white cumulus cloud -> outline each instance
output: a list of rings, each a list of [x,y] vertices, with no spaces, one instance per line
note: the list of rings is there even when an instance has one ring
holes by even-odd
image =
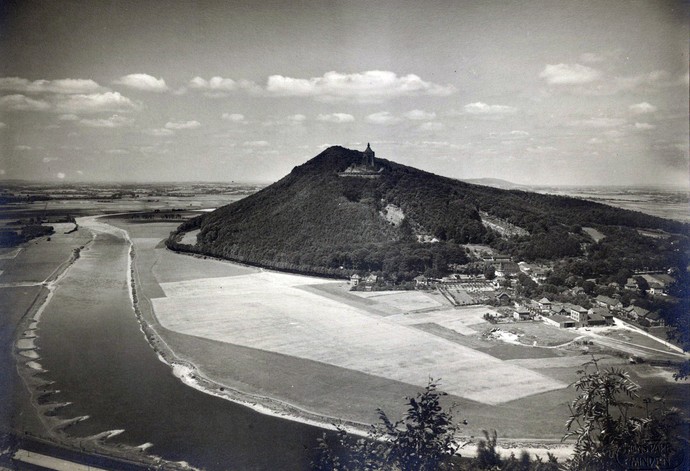
[[[485,103],[481,102],[474,102],[476,103],[471,103],[464,106],[464,111],[469,114],[488,115],[501,115],[512,114],[516,112],[517,108],[511,106],[503,105],[489,105]]]
[[[32,147],[27,145],[16,145],[14,148],[15,150],[20,151],[28,151],[32,149]]]
[[[576,85],[588,83],[598,80],[602,75],[600,71],[580,64],[567,64],[562,63],[558,64],[550,64],[546,66],[539,76],[547,81],[548,84],[555,85]]]
[[[647,102],[643,102],[634,104],[629,107],[630,111],[636,114],[641,114],[652,113],[657,111],[657,107]]]
[[[62,179],[66,178],[66,174],[62,172],[58,172],[56,175],[58,179]]]
[[[378,102],[388,99],[404,96],[433,95],[438,96],[446,96],[455,92],[455,88],[451,85],[440,85],[425,81],[416,75],[410,74],[398,77],[396,73],[388,71],[373,70],[360,73],[345,74],[334,71],[330,71],[319,77],[305,78],[295,78],[278,75],[271,75],[267,81],[266,90],[270,95],[286,96],[311,97],[325,101],[332,101],[353,100],[363,102]]]
[[[2,77],[0,80],[0,90],[15,91],[25,93],[48,93],[65,94],[86,93],[99,91],[102,87],[96,82],[90,79],[75,79],[39,80],[31,81],[25,78],[13,77]]]
[[[198,76],[190,80],[189,87],[195,89],[217,90],[226,91],[232,91],[238,89],[238,83],[232,79],[215,76],[208,80],[202,78]]]
[[[177,130],[186,129],[196,129],[201,127],[201,123],[195,120],[183,122],[167,122],[164,127],[167,129]]]
[[[113,82],[114,84],[121,85],[134,89],[143,91],[160,92],[164,92],[169,90],[163,78],[156,78],[153,76],[143,73],[132,74],[126,75]]]
[[[319,114],[316,119],[319,121],[337,123],[343,123],[354,122],[355,118],[351,114],[343,113],[332,113],[328,114]]]
[[[398,123],[401,120],[387,111],[383,111],[368,115],[366,118],[367,121],[374,124],[386,125],[390,125]]]
[[[652,124],[644,122],[636,122],[635,124],[635,128],[639,130],[651,130],[656,128],[656,126]]]
[[[82,94],[67,95],[60,98],[56,104],[56,111],[69,114],[85,113],[108,112],[126,112],[139,109],[141,105],[120,94],[119,92],[104,92],[106,93]]]
[[[0,100],[0,109],[15,111],[45,111],[51,109],[51,105],[47,101],[41,100],[36,100],[25,96],[21,94],[14,94],[1,97]]]

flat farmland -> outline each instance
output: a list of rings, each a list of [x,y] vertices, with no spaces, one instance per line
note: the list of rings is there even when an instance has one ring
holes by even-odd
[[[433,295],[424,292],[412,291],[380,291],[376,292],[352,292],[352,294],[372,301],[382,307],[393,313],[401,312],[409,312],[420,311],[439,308],[443,305],[441,299],[434,299]]]
[[[469,306],[458,309],[446,309],[428,312],[418,312],[399,314],[387,317],[387,320],[402,325],[407,325],[411,326],[432,323],[451,330],[463,335],[474,335],[491,326],[482,317],[488,312],[495,312],[493,309],[485,306]]]
[[[0,283],[6,284],[15,283],[40,283],[46,281],[62,263],[68,260],[74,248],[82,246],[92,239],[88,231],[81,229],[69,234],[64,233],[74,228],[74,224],[51,224],[55,229],[55,235],[37,238],[26,243],[30,250],[17,250],[7,253],[8,258],[1,260],[0,267],[4,272],[0,277]]]
[[[450,394],[488,404],[497,404],[523,397],[565,387],[564,383],[525,369],[507,364],[491,356],[416,329],[394,323],[331,299],[324,298],[298,288],[314,280],[308,277],[275,273],[264,272],[251,275],[196,280],[160,284],[167,297],[152,300],[154,310],[161,325],[176,332],[307,359],[423,387],[429,376],[444,378],[444,389]]]

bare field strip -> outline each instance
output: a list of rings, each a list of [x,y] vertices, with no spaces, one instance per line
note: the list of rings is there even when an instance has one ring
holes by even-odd
[[[386,292],[353,292],[352,294],[368,299],[376,303],[393,309],[393,312],[409,312],[429,309],[440,308],[442,303],[423,292],[413,291],[388,291]]]
[[[413,325],[430,323],[434,323],[463,335],[474,335],[480,333],[477,331],[492,326],[482,318],[488,312],[495,312],[492,308],[484,306],[472,306],[455,309],[449,309],[431,312],[400,314],[388,317],[387,320],[402,325]]]
[[[286,274],[263,272],[259,274],[168,283],[161,284],[167,297],[152,300],[157,317],[163,326],[173,331],[321,362],[423,387],[429,376],[444,378],[444,390],[451,394],[489,404],[498,404],[526,396],[565,387],[565,384],[529,370],[511,365],[486,354],[445,340],[422,331],[393,323],[333,300],[299,289],[300,285],[313,282],[313,278]]]
[[[523,359],[507,360],[508,363],[527,368],[532,369],[563,368],[578,369],[585,363],[591,360],[591,356],[583,355],[577,356],[567,356],[547,358],[529,359]]]

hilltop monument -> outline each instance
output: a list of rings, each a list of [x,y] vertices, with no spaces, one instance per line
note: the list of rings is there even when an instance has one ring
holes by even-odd
[[[362,154],[361,160],[359,164],[353,164],[344,171],[337,174],[342,177],[376,178],[380,176],[380,175],[384,168],[377,169],[375,161],[375,153],[371,148],[369,143],[367,143],[367,147]]]
[[[371,148],[369,143],[367,143],[367,147],[363,153],[362,164],[363,166],[372,167],[372,169],[375,165],[374,163],[375,153]]]

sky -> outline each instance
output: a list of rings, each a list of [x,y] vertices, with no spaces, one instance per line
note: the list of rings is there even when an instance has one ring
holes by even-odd
[[[665,187],[689,185],[688,127],[688,3],[670,1],[459,1],[368,1],[294,0],[290,1],[0,0],[0,178],[64,182],[89,181],[236,181],[269,182],[278,179],[333,144],[363,151],[368,141],[379,157],[458,179],[497,178],[530,185],[651,185]]]

